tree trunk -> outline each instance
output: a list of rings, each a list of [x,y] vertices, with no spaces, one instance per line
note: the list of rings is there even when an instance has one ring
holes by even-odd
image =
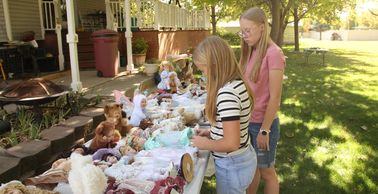
[[[322,31],[320,29],[320,40],[322,40]]]
[[[294,34],[295,43],[295,47],[294,51],[299,51],[299,32],[298,25],[299,21],[298,14],[298,8],[294,8]]]
[[[282,21],[281,16],[281,7],[280,0],[272,0],[271,3],[272,24],[270,35],[273,41],[279,46],[281,46],[281,44],[279,42],[280,37],[281,21]]]
[[[216,22],[217,24],[216,18],[215,5],[211,5],[211,18],[212,30],[212,34],[215,35],[217,31],[216,30]]]

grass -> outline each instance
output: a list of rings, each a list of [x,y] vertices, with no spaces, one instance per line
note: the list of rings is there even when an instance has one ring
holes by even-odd
[[[303,53],[293,53],[293,46],[284,46],[284,53],[288,57],[285,75],[289,77],[284,82],[281,110],[279,114],[281,119],[281,138],[279,142],[276,167],[279,177],[281,194],[301,194],[305,193],[318,194],[359,193],[378,193],[378,131],[378,41],[325,41],[301,40],[301,48],[314,47],[326,48],[330,51],[326,54],[325,65],[322,65],[321,55],[310,55],[309,64],[306,64]],[[201,193],[215,193],[215,178],[205,178]],[[261,186],[258,193],[264,193]]]

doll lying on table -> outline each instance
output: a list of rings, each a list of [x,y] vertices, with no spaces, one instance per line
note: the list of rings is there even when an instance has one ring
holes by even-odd
[[[74,146],[69,150],[70,151],[65,152],[59,156],[57,160],[52,164],[51,168],[42,174],[37,176],[28,178],[23,181],[27,185],[34,185],[46,188],[53,188],[57,183],[62,182],[68,182],[68,173],[71,169],[71,162],[70,158],[71,154],[75,153],[76,154],[85,155],[89,154],[89,149],[83,145],[82,144],[78,144]]]
[[[5,184],[2,184],[0,188],[0,193],[3,194],[58,194],[59,192],[50,191],[41,189],[34,186],[27,186],[23,185],[20,181],[14,181],[11,181]]]
[[[111,148],[101,148],[94,153],[92,157],[94,164],[99,167],[103,170],[118,162],[121,156],[121,154],[119,151],[119,150]]]

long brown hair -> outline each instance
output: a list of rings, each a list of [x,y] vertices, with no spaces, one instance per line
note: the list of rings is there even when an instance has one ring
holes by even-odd
[[[207,74],[207,83],[206,87],[207,91],[207,97],[206,102],[205,113],[210,123],[214,124],[216,120],[216,102],[218,91],[223,86],[228,82],[238,79],[244,80],[233,50],[230,47],[224,40],[217,36],[209,36],[200,43],[196,48],[193,54],[193,60],[195,64],[200,64],[206,66]],[[249,93],[250,98],[252,96],[248,86],[245,87]]]
[[[247,45],[243,39],[241,41],[241,49],[240,64],[239,62],[240,68],[244,71],[242,72],[246,71],[246,65],[250,59],[252,52],[257,52],[257,56],[256,61],[254,61],[253,67],[251,71],[251,75],[250,80],[254,81],[252,82],[257,82],[262,61],[265,55],[271,39],[268,32],[268,23],[267,18],[264,11],[262,9],[255,7],[254,7],[247,10],[240,16],[240,20],[242,19],[246,19],[255,23],[259,25],[263,24],[264,26],[261,36],[257,44],[252,47]]]

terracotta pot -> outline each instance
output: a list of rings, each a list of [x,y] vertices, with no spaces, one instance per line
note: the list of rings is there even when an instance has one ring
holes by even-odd
[[[143,65],[145,63],[146,55],[147,54],[133,54],[133,61],[134,65]]]

